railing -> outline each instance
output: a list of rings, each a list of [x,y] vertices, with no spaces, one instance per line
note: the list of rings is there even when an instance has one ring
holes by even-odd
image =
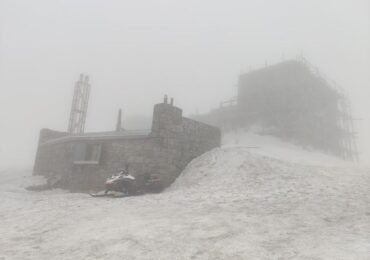
[[[230,107],[238,105],[237,104],[237,99],[238,98],[234,97],[229,100],[220,102],[220,108]]]

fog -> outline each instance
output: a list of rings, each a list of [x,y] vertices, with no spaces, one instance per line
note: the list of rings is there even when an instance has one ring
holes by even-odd
[[[289,59],[302,54],[330,78],[338,82],[348,93],[352,102],[356,125],[362,163],[370,159],[370,102],[370,21],[369,0],[321,0],[299,1],[290,0],[272,1],[251,0],[219,1],[203,0],[173,1],[169,0],[145,1],[100,1],[94,0],[34,1],[0,0],[0,127],[0,165],[33,165],[39,130],[44,127],[60,130],[67,129],[74,84],[81,72],[89,75],[92,88],[86,127],[86,131],[113,130],[118,109],[122,107],[125,119],[135,115],[151,117],[153,104],[161,101],[164,93],[175,98],[175,104],[184,110],[185,115],[205,112],[217,106],[220,101],[235,95],[238,75],[244,71]]]

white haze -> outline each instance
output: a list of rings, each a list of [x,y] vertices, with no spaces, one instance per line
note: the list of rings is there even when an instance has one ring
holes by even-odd
[[[46,127],[58,130],[66,130],[74,83],[81,72],[90,74],[92,89],[87,124],[87,131],[109,130],[114,128],[117,110],[122,107],[126,117],[137,115],[151,116],[153,104],[160,101],[165,93],[175,98],[175,104],[184,109],[185,114],[201,113],[217,106],[219,101],[235,95],[237,79],[240,72],[278,62],[284,59],[293,58],[301,53],[323,72],[343,86],[351,96],[355,118],[362,119],[355,122],[359,135],[358,141],[364,162],[370,158],[370,101],[370,49],[369,0],[282,0],[278,1],[246,0],[231,1],[201,0],[174,1],[170,0],[145,1],[57,0],[32,1],[0,0],[0,165],[32,165],[40,128]]]

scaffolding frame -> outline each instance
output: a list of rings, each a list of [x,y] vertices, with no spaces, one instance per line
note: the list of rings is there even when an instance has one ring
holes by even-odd
[[[300,55],[296,59],[305,65],[311,72],[316,77],[336,92],[338,96],[338,103],[337,101],[338,108],[337,123],[342,133],[341,146],[341,158],[345,160],[349,160],[359,162],[358,150],[356,140],[356,134],[354,126],[354,119],[352,115],[352,110],[350,101],[347,94],[344,90],[337,82],[330,79],[322,72],[315,66],[310,63],[307,59]]]

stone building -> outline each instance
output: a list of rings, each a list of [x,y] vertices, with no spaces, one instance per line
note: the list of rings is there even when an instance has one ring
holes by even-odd
[[[60,187],[76,191],[100,190],[104,188],[105,179],[122,168],[128,168],[129,172],[136,177],[138,185],[144,186],[148,179],[155,178],[157,181],[147,188],[151,191],[159,191],[171,184],[192,159],[220,145],[221,139],[221,133],[218,128],[183,117],[181,109],[174,106],[165,99],[163,103],[155,105],[153,115],[151,131],[119,131],[79,134],[73,134],[46,129],[41,129],[33,173],[34,175],[53,176],[58,176]]]

